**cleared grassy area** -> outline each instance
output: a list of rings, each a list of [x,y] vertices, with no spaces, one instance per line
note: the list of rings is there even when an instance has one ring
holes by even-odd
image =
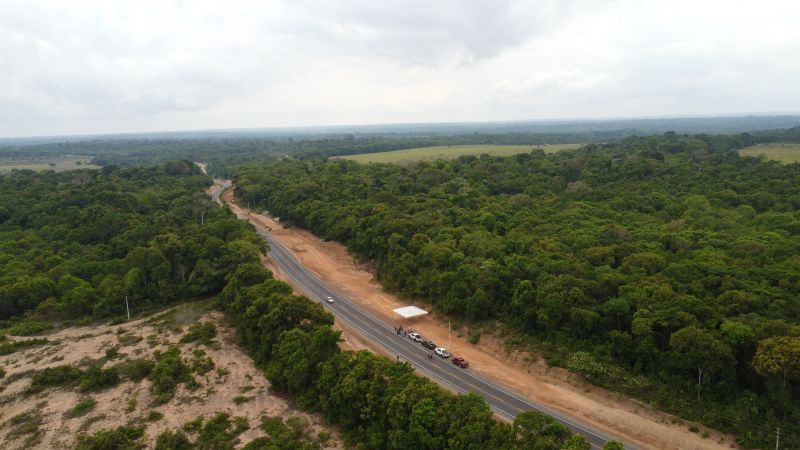
[[[425,147],[384,152],[353,155],[347,155],[336,157],[356,161],[362,163],[404,163],[424,160],[451,159],[466,155],[475,155],[488,154],[494,156],[506,156],[520,153],[529,152],[533,149],[541,149],[548,153],[553,153],[579,147],[583,144],[554,144],[552,145],[462,145]]]
[[[90,164],[92,157],[88,156],[66,155],[59,157],[45,157],[39,158],[25,157],[13,158],[0,156],[0,172],[6,172],[15,169],[27,169],[36,171],[49,170],[62,171],[85,168],[96,169],[100,167]]]
[[[772,143],[770,144],[761,144],[739,150],[740,155],[745,156],[756,156],[763,155],[769,159],[778,161],[785,164],[791,163],[800,162],[800,143]]]

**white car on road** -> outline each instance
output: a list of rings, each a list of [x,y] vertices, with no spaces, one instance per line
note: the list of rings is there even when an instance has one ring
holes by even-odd
[[[437,348],[434,350],[435,354],[443,358],[447,358],[451,356],[451,354],[444,348],[440,348]]]
[[[410,333],[409,335],[408,333],[408,338],[412,340],[417,342],[421,342],[423,339],[421,335],[417,333]]]
[[[334,299],[330,296],[326,296],[325,299],[327,303],[333,303],[334,301]]]

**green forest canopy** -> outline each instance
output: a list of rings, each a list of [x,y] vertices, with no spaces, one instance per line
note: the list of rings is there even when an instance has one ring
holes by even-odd
[[[800,346],[800,166],[740,157],[735,150],[753,144],[752,136],[680,136],[669,132],[663,137],[630,138],[615,144],[595,145],[551,155],[538,151],[508,157],[468,156],[452,161],[421,162],[409,167],[387,164],[360,165],[351,161],[289,160],[242,168],[236,175],[237,195],[325,238],[344,242],[356,255],[376,261],[379,278],[386,287],[402,294],[428,299],[439,311],[477,321],[496,319],[542,340],[549,347],[551,361],[568,367],[599,383],[634,393],[682,415],[737,433],[744,444],[759,445],[769,441],[777,424],[790,436],[800,436],[800,373],[793,362],[800,354],[780,350],[774,339]]]
[[[0,322],[31,313],[44,321],[120,315],[124,313],[126,295],[134,312],[149,307],[217,292],[224,286],[228,268],[242,258],[256,258],[264,244],[228,212],[215,206],[202,191],[211,181],[189,162],[175,161],[159,167],[114,168],[63,172],[23,170],[0,176],[0,186],[4,194],[0,199]]]
[[[5,195],[0,204],[0,306],[0,327],[15,323],[8,331],[35,335],[48,323],[122,315],[124,308],[123,297],[128,296],[136,312],[178,300],[218,293],[219,305],[233,317],[241,343],[265,372],[274,389],[291,394],[300,405],[338,425],[352,447],[370,449],[491,449],[589,450],[589,443],[549,417],[535,412],[522,413],[512,426],[495,420],[488,404],[477,394],[454,395],[416,374],[411,366],[365,352],[343,352],[338,346],[340,334],[332,329],[333,319],[318,303],[292,294],[291,285],[275,280],[259,261],[264,243],[249,224],[238,220],[228,210],[210,202],[203,190],[211,182],[189,161],[175,161],[159,167],[52,172],[15,171],[0,178]],[[116,368],[89,368],[90,377],[77,367],[59,366],[34,375],[36,390],[89,380],[91,389],[101,390],[120,381]],[[142,434],[141,428],[122,427],[79,438],[77,448],[137,448]],[[183,363],[175,347],[148,366],[156,389],[167,400]],[[196,448],[226,447],[231,438],[219,429],[221,442],[203,444],[201,435]],[[180,448],[194,448],[184,437]],[[258,441],[250,447],[259,448],[268,443]]]

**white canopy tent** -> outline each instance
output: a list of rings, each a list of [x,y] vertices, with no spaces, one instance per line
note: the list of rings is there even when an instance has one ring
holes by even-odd
[[[417,317],[422,316],[428,314],[428,312],[422,309],[415,306],[407,306],[403,307],[392,310],[404,319],[408,319]]]

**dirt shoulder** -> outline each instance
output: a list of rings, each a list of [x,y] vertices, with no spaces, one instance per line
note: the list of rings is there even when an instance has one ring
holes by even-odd
[[[693,423],[688,423],[638,402],[589,384],[576,375],[563,369],[550,367],[534,354],[508,351],[501,338],[483,337],[479,345],[472,345],[465,339],[452,334],[451,351],[467,359],[471,369],[536,401],[540,402],[641,448],[686,450],[695,449],[728,449],[736,447],[732,437]],[[371,272],[357,263],[342,244],[324,241],[307,231],[297,228],[285,229],[279,222],[260,214],[254,214],[234,204],[231,191],[224,195],[233,212],[243,220],[248,220],[256,226],[268,230],[287,247],[304,266],[358,304],[388,322],[401,324],[391,310],[409,304],[384,291]],[[448,343],[448,324],[445,318],[429,315],[405,324],[441,345]],[[267,266],[279,277],[284,278],[276,264],[267,261]],[[354,339],[353,333],[346,332],[344,337]],[[691,426],[698,427],[699,432],[689,431]]]
[[[343,448],[337,431],[326,425],[320,416],[307,414],[296,409],[282,396],[274,394],[267,379],[248,356],[238,347],[233,330],[221,312],[193,309],[192,303],[153,316],[114,326],[100,325],[68,328],[46,336],[50,343],[0,357],[0,366],[8,372],[0,381],[0,448],[73,448],[78,434],[92,434],[100,430],[133,423],[145,426],[145,444],[152,449],[157,435],[168,429],[177,430],[185,423],[202,416],[206,419],[222,412],[247,418],[250,428],[238,436],[238,447],[264,434],[259,427],[261,416],[299,417],[305,422],[312,436],[323,433],[332,436],[322,448]],[[173,398],[164,404],[155,404],[149,379],[136,382],[127,380],[99,392],[81,393],[76,389],[51,388],[35,394],[25,394],[34,372],[45,368],[68,364],[81,365],[91,362],[99,363],[106,368],[134,359],[152,358],[155,351],[164,351],[175,344],[180,347],[181,357],[189,363],[200,354],[206,355],[214,365],[208,372],[194,374],[199,386],[191,390],[181,383]],[[218,332],[213,346],[180,342],[191,324],[198,322],[213,322]],[[19,433],[19,427],[12,426],[16,417],[26,414],[40,417],[38,427]],[[97,404],[83,415],[72,417],[68,412],[78,403],[90,398]],[[108,360],[106,350],[118,348],[118,356]],[[155,411],[163,417],[149,420],[145,419]]]

